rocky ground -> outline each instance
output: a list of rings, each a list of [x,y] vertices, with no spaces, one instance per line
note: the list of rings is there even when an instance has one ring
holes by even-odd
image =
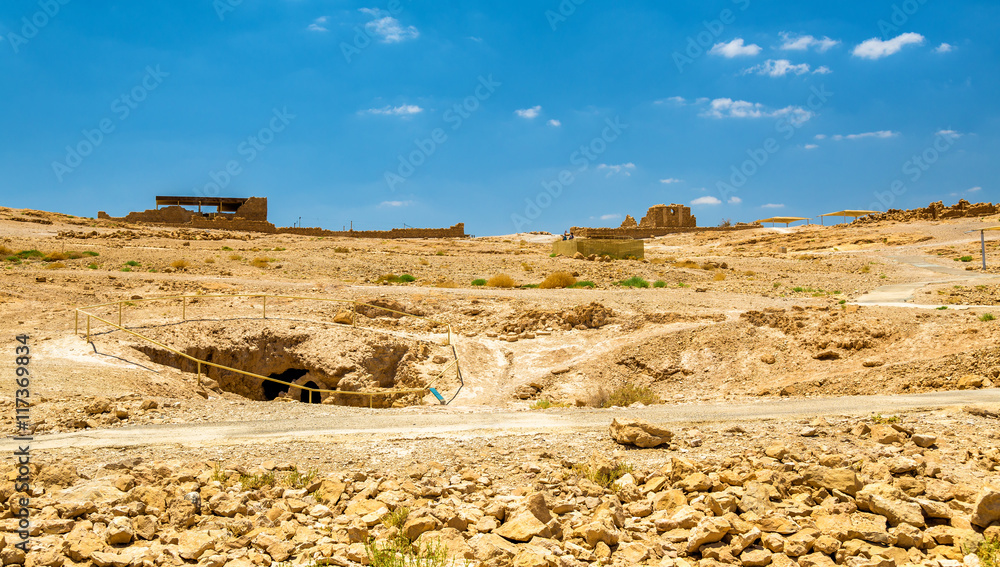
[[[31,335],[31,431],[37,436],[72,433],[96,437],[111,429],[163,424],[264,422],[351,413],[531,411],[609,405],[622,391],[639,392],[643,403],[686,404],[995,388],[1000,382],[998,243],[988,242],[989,270],[981,271],[974,228],[1000,224],[998,217],[933,220],[887,217],[883,222],[679,235],[647,241],[645,260],[592,261],[550,256],[552,235],[530,234],[457,240],[365,241],[123,225],[50,213],[0,208],[0,298],[6,367],[14,368],[15,335]],[[369,562],[368,542],[412,550],[440,544],[450,559],[485,565],[799,565],[955,566],[976,563],[968,551],[996,533],[998,500],[997,407],[983,406],[873,416],[862,407],[848,414],[791,420],[692,423],[664,430],[581,426],[577,432],[441,433],[425,436],[352,433],[329,440],[211,443],[192,440],[117,449],[73,449],[72,442],[32,454],[32,552],[19,554],[13,467],[0,491],[0,562],[31,565],[352,564]],[[346,394],[324,395],[314,405],[291,389],[268,390],[260,380],[207,367],[201,376],[169,348],[244,371],[347,392],[368,392],[434,385],[453,403],[442,409],[432,396],[390,396],[370,410]],[[159,342],[160,347],[92,320],[92,343],[85,342],[86,317],[75,319],[74,307],[119,301],[124,325]],[[473,284],[506,273],[518,286],[539,283],[557,271],[594,285],[575,289],[500,288]],[[13,388],[0,392],[0,423],[12,436],[16,430]],[[865,303],[872,293],[886,291],[898,299],[891,307]],[[118,307],[112,304],[89,311],[117,323]],[[381,307],[356,309],[319,299],[355,300]],[[617,285],[631,276],[649,280],[649,289]]]

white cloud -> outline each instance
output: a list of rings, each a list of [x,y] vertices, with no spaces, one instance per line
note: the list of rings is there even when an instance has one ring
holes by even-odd
[[[405,104],[396,107],[388,106],[381,108],[376,108],[368,109],[366,112],[370,114],[394,116],[409,116],[421,113],[424,109],[416,105]]]
[[[736,196],[734,196],[727,200],[728,204],[734,205],[742,203],[742,199]]]
[[[669,103],[679,105],[683,105],[687,103],[686,98],[679,96],[674,96],[666,99],[659,100],[655,101],[655,104],[660,104]]]
[[[804,149],[809,150],[817,149],[818,147],[818,145],[814,144],[806,144],[804,147]]]
[[[810,72],[810,66],[804,63],[800,64],[793,64],[788,60],[784,59],[774,60],[770,59],[758,65],[743,70],[742,75],[752,74],[763,75],[774,77],[781,77],[791,73],[798,75],[804,74]]]
[[[365,24],[365,28],[380,39],[384,43],[396,43],[401,42],[419,37],[419,32],[417,28],[413,26],[403,27],[398,20],[382,10],[371,8],[362,8],[358,11],[373,16],[373,20]]]
[[[410,200],[406,201],[384,201],[377,205],[381,208],[392,208],[407,207],[413,205],[415,201]]]
[[[875,60],[897,53],[904,47],[908,45],[919,45],[924,43],[925,39],[922,35],[916,33],[908,32],[900,35],[892,39],[884,41],[878,38],[874,38],[864,41],[853,49],[853,56]]]
[[[774,77],[782,77],[789,74],[802,75],[811,72],[811,66],[805,63],[795,64],[786,59],[779,59],[777,60],[769,59],[765,62],[743,70],[742,75],[753,74]],[[812,71],[813,74],[827,74],[832,73],[831,69],[826,66],[821,66]]]
[[[630,176],[632,171],[636,168],[635,164],[631,162],[628,163],[615,165],[603,164],[598,165],[597,170],[604,170],[608,171],[607,178],[615,174],[622,174],[626,176]]]
[[[782,32],[779,34],[782,38],[783,42],[779,49],[786,50],[803,51],[814,47],[818,52],[822,53],[840,44],[840,41],[825,37],[818,39],[811,35],[795,36],[786,32]]]
[[[755,44],[745,45],[743,38],[737,38],[728,43],[719,43],[713,46],[709,53],[716,55],[720,55],[728,58],[732,58],[740,56],[756,56],[761,52],[762,48]]]
[[[325,25],[328,20],[328,16],[322,16],[313,21],[307,28],[310,31],[325,32],[329,31]]]
[[[940,136],[947,138],[951,138],[956,139],[962,137],[964,134],[948,129],[950,130],[942,130],[938,131],[935,135]]]
[[[723,202],[716,197],[710,196],[704,196],[706,197],[701,197],[694,200],[691,203],[692,206],[705,205],[709,205],[714,206],[719,205]]]
[[[669,178],[665,179],[661,179],[660,182],[664,184],[670,184],[679,183],[683,181],[683,180],[678,179],[674,178]]]
[[[770,203],[762,206],[761,208],[766,209],[780,209],[785,207],[785,205],[783,204],[776,204]]]
[[[771,109],[759,103],[754,103],[726,98],[719,98],[711,101],[709,108],[702,112],[700,116],[716,118],[749,118],[786,117],[793,125],[799,125],[809,121],[815,114],[801,107],[791,106],[780,109]]]
[[[973,187],[967,190],[966,193],[973,193],[981,191],[982,188],[979,186],[975,186],[977,187]]]
[[[813,137],[817,140],[823,140],[827,138],[827,136],[823,134],[818,134]]]
[[[616,220],[621,218],[621,214],[607,214],[599,217],[600,219],[605,221],[610,220]]]
[[[847,135],[835,135],[830,138],[835,141],[848,140],[856,140],[870,138],[885,139],[895,137],[900,134],[897,132],[885,130],[881,131],[869,132],[864,133]]]
[[[550,126],[555,127],[561,127],[562,125],[561,121],[555,119],[551,119],[546,123]]]
[[[515,113],[519,117],[527,119],[533,119],[540,115],[542,108],[541,106],[535,106],[530,108],[516,110]]]
[[[935,50],[936,53],[948,53],[954,50],[954,46],[947,43],[941,43]]]

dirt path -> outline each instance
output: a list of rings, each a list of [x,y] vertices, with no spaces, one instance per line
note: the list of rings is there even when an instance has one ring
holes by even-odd
[[[375,420],[370,412],[346,412],[342,415],[316,417],[310,420],[288,419],[248,422],[226,422],[128,427],[39,436],[31,444],[32,449],[89,448],[114,448],[161,445],[182,445],[195,446],[237,444],[252,440],[283,442],[322,438],[327,441],[344,441],[376,435],[414,439],[444,436],[468,436],[478,431],[493,435],[516,430],[520,433],[605,429],[613,418],[627,418],[674,424],[705,422],[809,418],[825,415],[863,415],[971,404],[988,404],[1000,407],[1000,389],[936,392],[924,394],[888,396],[860,396],[819,399],[770,400],[752,404],[659,405],[638,409],[518,411],[482,411],[459,407],[437,409],[379,411]],[[0,444],[0,451],[15,451],[19,445],[8,438]]]
[[[916,256],[889,256],[889,260],[938,274],[946,275],[951,277],[944,279],[929,280],[884,286],[878,288],[859,297],[853,304],[870,306],[907,307],[929,309],[938,309],[943,305],[927,304],[917,304],[912,302],[915,292],[930,285],[950,283],[967,283],[992,277],[987,275],[971,273],[963,269],[953,268],[932,263],[927,261],[926,257]],[[967,309],[972,306],[958,305],[948,305],[948,309]]]

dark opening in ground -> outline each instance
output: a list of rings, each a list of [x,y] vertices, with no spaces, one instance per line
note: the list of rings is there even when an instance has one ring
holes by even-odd
[[[300,392],[300,401],[304,403],[310,403],[317,404],[321,403],[321,394],[318,392],[312,392],[302,389]],[[317,389],[320,387],[314,381],[309,381],[304,384],[305,387]]]
[[[269,377],[285,383],[285,384],[269,381],[264,381],[262,386],[265,399],[269,401],[275,399],[281,394],[289,391],[289,384],[306,375],[309,370],[292,368],[279,373],[270,374]]]

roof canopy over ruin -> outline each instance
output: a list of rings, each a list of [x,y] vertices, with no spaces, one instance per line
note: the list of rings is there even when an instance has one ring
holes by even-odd
[[[251,198],[211,197],[169,196],[156,196],[155,199],[157,209],[161,206],[181,206],[198,207],[200,211],[202,206],[212,207],[216,207],[219,212],[235,212]]]

